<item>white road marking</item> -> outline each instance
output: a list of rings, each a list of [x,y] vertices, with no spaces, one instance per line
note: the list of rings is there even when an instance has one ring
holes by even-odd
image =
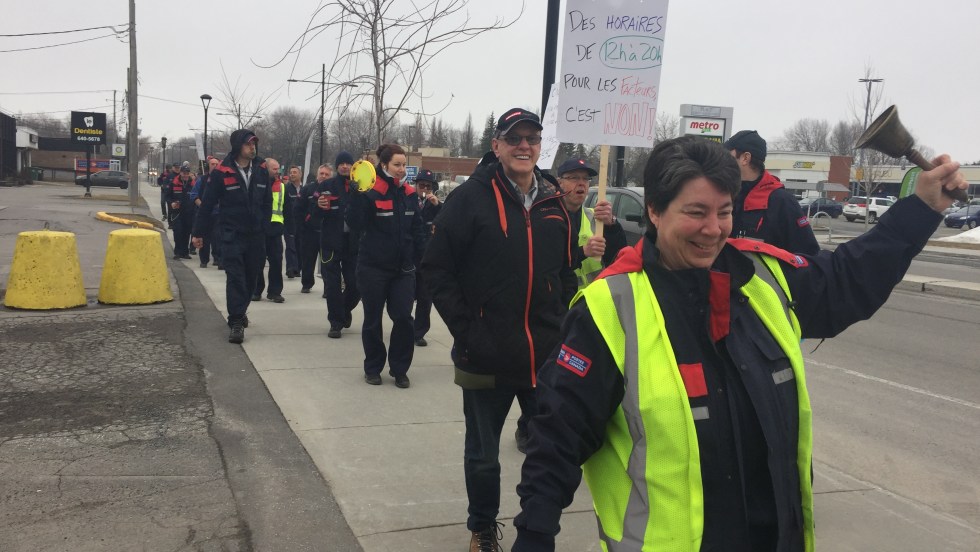
[[[949,396],[935,393],[916,387],[873,376],[838,366],[817,361],[810,359],[805,359],[805,366],[816,366],[835,370],[852,376],[884,384],[889,386],[941,400],[949,402],[977,410],[980,410],[980,404]]]

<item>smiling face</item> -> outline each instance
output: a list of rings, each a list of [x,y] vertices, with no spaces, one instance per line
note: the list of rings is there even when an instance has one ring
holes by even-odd
[[[692,268],[709,268],[720,253],[732,228],[733,199],[731,195],[720,190],[705,177],[698,177],[685,182],[678,194],[661,213],[656,213],[651,205],[647,207],[649,219],[657,229],[656,245],[660,251],[662,264],[671,271]]]
[[[494,153],[502,165],[507,176],[514,180],[529,177],[532,173],[541,153],[541,144],[531,145],[523,138],[518,145],[512,146],[506,142],[503,135],[492,140],[491,145]],[[506,133],[507,136],[514,137],[540,136],[541,132],[537,127],[528,122],[522,122],[517,124]]]
[[[407,157],[403,154],[396,154],[398,153],[392,155],[391,160],[382,168],[384,169],[399,182],[403,181],[407,171]]]
[[[301,182],[302,175],[300,169],[297,167],[291,167],[288,172],[290,183],[297,184]]]

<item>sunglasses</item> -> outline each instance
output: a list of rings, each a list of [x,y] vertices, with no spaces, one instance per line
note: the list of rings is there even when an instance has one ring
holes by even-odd
[[[519,146],[522,141],[526,140],[529,146],[534,146],[540,144],[542,140],[542,135],[535,135],[525,136],[504,134],[498,138],[501,139],[511,146]]]

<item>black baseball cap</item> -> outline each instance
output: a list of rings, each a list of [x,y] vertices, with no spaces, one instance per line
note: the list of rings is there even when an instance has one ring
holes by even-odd
[[[570,158],[561,164],[557,170],[557,174],[559,177],[568,172],[576,170],[585,170],[590,177],[594,177],[598,175],[598,172],[588,165],[587,161],[581,158]]]
[[[767,143],[759,134],[756,130],[744,130],[738,132],[732,136],[724,143],[724,147],[728,150],[735,150],[741,152],[747,152],[751,154],[753,159],[763,163],[767,154]]]
[[[544,130],[540,122],[540,118],[535,113],[519,108],[512,108],[500,116],[497,122],[496,131],[498,135],[505,134],[518,123],[525,122],[529,122],[539,130]]]
[[[436,183],[436,178],[431,170],[424,169],[420,169],[417,174],[415,178],[416,182],[422,181],[426,181],[432,183]]]

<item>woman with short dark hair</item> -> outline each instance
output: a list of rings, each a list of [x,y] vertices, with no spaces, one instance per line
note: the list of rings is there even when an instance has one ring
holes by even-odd
[[[424,248],[424,229],[415,189],[404,182],[407,160],[404,150],[396,144],[382,144],[377,151],[376,182],[370,190],[351,194],[351,204],[347,212],[348,225],[359,238],[359,253],[356,272],[357,284],[361,294],[364,316],[362,339],[365,353],[364,368],[366,384],[377,385],[382,384],[381,373],[387,360],[390,374],[399,388],[409,388],[410,381],[407,375],[414,354],[414,334],[412,312],[415,284],[415,272]],[[386,307],[393,324],[387,350],[383,340],[382,317]]]

